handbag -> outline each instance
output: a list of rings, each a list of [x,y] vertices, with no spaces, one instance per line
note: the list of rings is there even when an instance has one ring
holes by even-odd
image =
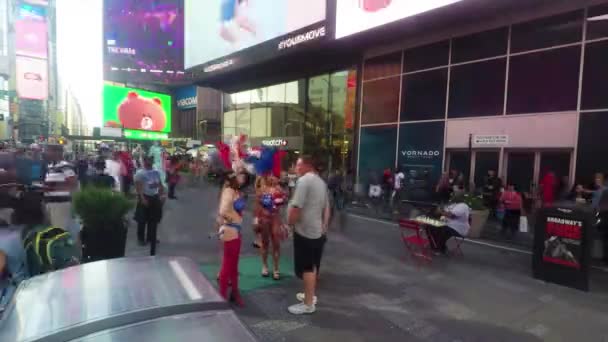
[[[502,222],[504,220],[505,214],[505,208],[501,206],[496,209],[496,218],[500,221]]]
[[[519,226],[519,231],[523,233],[527,233],[528,231],[528,221],[526,216],[522,216],[520,217]]]

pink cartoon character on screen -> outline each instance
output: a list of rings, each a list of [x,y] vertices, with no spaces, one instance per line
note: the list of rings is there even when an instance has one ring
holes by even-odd
[[[375,12],[383,9],[387,7],[391,4],[392,0],[359,0],[359,7],[368,12]]]
[[[165,128],[166,120],[166,114],[163,108],[160,99],[156,98],[150,99],[141,97],[135,92],[129,92],[127,97],[120,105],[118,109],[119,119],[123,127],[129,129],[133,129],[153,131],[161,131]]]

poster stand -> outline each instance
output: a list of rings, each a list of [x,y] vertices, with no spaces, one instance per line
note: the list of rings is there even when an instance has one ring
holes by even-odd
[[[533,260],[533,276],[538,279],[585,291],[589,291],[590,236],[590,232],[593,227],[593,212],[581,208],[565,206],[540,209],[536,220],[534,241]]]

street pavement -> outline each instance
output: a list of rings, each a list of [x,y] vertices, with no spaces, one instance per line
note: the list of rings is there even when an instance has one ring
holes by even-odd
[[[353,215],[336,216],[326,247],[318,291],[319,301],[316,314],[308,316],[293,316],[287,312],[287,307],[295,302],[295,293],[301,290],[302,283],[294,277],[287,277],[274,286],[259,287],[244,294],[246,308],[235,308],[236,313],[261,341],[436,341],[440,342],[497,341],[608,341],[608,274],[594,270],[591,280],[591,291],[587,293],[536,280],[531,277],[531,256],[516,250],[502,249],[482,244],[468,242],[462,248],[465,256],[436,257],[431,264],[420,267],[409,258],[399,237],[399,229],[393,224]],[[203,266],[216,265],[219,261],[219,245],[217,239],[210,239],[218,201],[218,188],[203,184],[195,187],[184,183],[177,191],[178,200],[167,202],[160,230],[158,251],[160,255],[190,257]],[[242,258],[253,257],[257,252],[251,245],[253,235],[250,229],[251,215],[246,212]],[[131,229],[127,246],[127,256],[147,255],[149,249],[136,245],[135,229]],[[292,257],[291,242],[284,242],[283,254],[287,259]]]

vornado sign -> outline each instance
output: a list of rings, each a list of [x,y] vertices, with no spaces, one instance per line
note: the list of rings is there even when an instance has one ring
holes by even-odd
[[[262,140],[261,144],[264,146],[275,147],[284,147],[288,145],[288,141],[284,139],[271,139],[269,140]]]
[[[404,157],[411,158],[430,158],[439,157],[441,154],[441,152],[437,150],[404,150],[406,151],[401,151],[401,153]]]

